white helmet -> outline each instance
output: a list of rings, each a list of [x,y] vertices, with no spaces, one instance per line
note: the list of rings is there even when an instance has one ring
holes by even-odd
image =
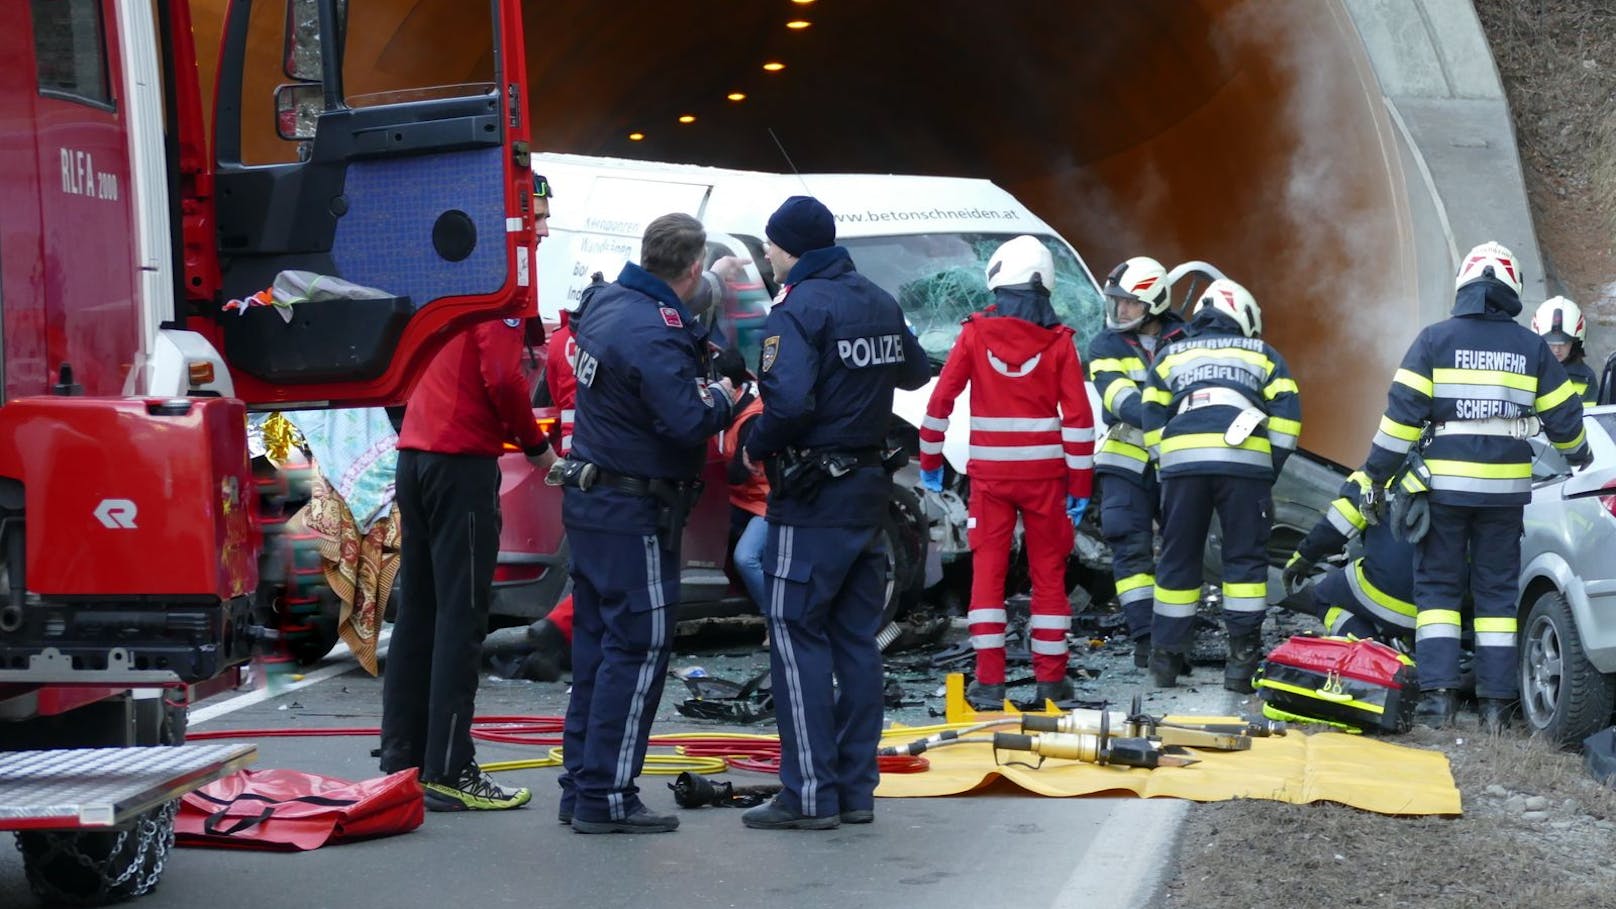
[[[1490,240],[1473,248],[1465,257],[1457,273],[1455,285],[1456,289],[1476,280],[1490,276],[1509,286],[1518,294],[1522,291],[1523,284],[1520,263],[1509,249]]]
[[[1147,317],[1160,316],[1170,305],[1169,284],[1165,268],[1154,258],[1141,256],[1132,258],[1117,266],[1107,277],[1104,289],[1106,300],[1106,324],[1109,329],[1120,331],[1130,331],[1139,327]],[[1139,302],[1146,306],[1146,313],[1135,319],[1126,321],[1120,319],[1116,305],[1119,300]]]
[[[1219,279],[1209,284],[1193,311],[1197,313],[1204,309],[1212,308],[1232,318],[1238,325],[1246,337],[1259,337],[1262,331],[1262,322],[1260,309],[1250,292],[1234,281],[1227,279]]]
[[[1047,290],[1053,290],[1055,279],[1053,260],[1050,251],[1034,236],[1022,235],[1005,242],[991,256],[986,269],[987,286],[991,290],[1003,287],[1030,283],[1036,280]]]
[[[1580,307],[1572,301],[1562,296],[1555,296],[1543,302],[1537,309],[1531,321],[1531,329],[1551,343],[1563,343],[1584,342],[1586,338],[1586,324]]]

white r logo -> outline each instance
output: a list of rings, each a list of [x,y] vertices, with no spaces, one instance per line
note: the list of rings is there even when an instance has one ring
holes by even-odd
[[[106,529],[136,529],[135,519],[138,511],[136,504],[128,499],[105,499],[100,502],[93,513],[95,517]]]

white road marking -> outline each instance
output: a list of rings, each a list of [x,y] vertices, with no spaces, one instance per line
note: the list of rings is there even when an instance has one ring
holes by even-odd
[[[304,675],[302,679],[253,690],[222,701],[191,709],[188,718],[189,725],[194,726],[224,715],[259,704],[271,699],[346,674],[360,667],[345,644],[339,643],[327,658],[337,661]],[[385,656],[392,629],[386,626],[381,633],[378,644],[378,657]]]
[[[1081,861],[1075,866],[1051,905],[1051,909],[1086,909],[1093,906],[1113,907],[1117,909],[1140,909],[1150,904],[1175,861],[1176,841],[1190,801],[1170,798],[1126,799],[1116,801],[1109,815],[1093,838]]]

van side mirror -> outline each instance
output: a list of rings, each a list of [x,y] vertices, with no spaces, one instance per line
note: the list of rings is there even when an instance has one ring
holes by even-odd
[[[320,20],[321,0],[286,0],[286,11],[283,50],[283,69],[287,77],[294,80],[318,82],[322,81],[322,42],[324,37],[321,33]],[[334,0],[339,33],[337,37],[340,45],[340,32],[346,20],[347,0]]]
[[[284,84],[278,87],[275,92],[277,133],[283,140],[312,140],[316,133],[318,119],[324,110],[324,90],[322,84],[317,83]]]

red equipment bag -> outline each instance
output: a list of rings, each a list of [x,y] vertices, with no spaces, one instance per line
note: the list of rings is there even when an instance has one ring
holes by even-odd
[[[356,782],[299,771],[274,769],[261,771],[244,770],[184,795],[174,824],[177,846],[229,847],[274,850],[311,850],[321,846],[408,832],[422,824],[424,813],[423,792],[412,768],[388,776]]]
[[[1410,728],[1418,693],[1414,663],[1408,656],[1378,641],[1345,637],[1324,637],[1301,635],[1292,637],[1269,653],[1254,676],[1254,685],[1265,704],[1265,715],[1320,720],[1368,731],[1401,732]]]

